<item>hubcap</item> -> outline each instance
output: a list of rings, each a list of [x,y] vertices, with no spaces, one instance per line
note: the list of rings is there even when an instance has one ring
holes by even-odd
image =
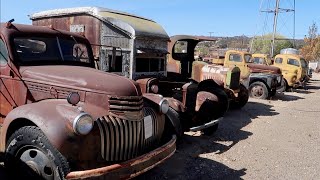
[[[254,86],[251,90],[251,94],[255,97],[261,97],[263,94],[263,87],[259,86]]]
[[[54,178],[54,169],[55,169],[53,164],[46,155],[46,154],[41,151],[37,149],[28,149],[21,154],[20,159],[23,162],[31,169],[28,171],[33,171],[32,173],[44,178],[44,179],[53,180]]]

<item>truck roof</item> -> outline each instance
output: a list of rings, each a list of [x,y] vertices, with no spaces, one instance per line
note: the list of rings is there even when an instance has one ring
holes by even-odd
[[[8,28],[7,23],[0,23],[0,32],[6,35],[22,35],[35,34],[35,33],[39,35],[44,34],[49,34],[59,36],[73,36],[73,37],[85,39],[84,37],[76,33],[68,32],[70,31],[59,30],[44,26],[37,26],[21,24],[12,23]]]
[[[75,15],[88,15],[98,19],[108,24],[110,24],[127,33],[130,33],[131,36],[153,36],[162,38],[169,39],[169,37],[166,32],[161,25],[150,19],[135,15],[119,11],[98,7],[75,7],[77,8],[72,8],[58,9],[43,11],[36,13],[32,14],[30,17],[31,20],[44,19],[66,16]]]

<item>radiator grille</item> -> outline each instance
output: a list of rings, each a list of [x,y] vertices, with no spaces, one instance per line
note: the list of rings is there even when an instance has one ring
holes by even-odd
[[[145,117],[150,115],[152,117],[152,121],[153,135],[149,138],[145,140],[144,124],[144,120],[136,121],[125,120],[120,118],[115,115],[109,115],[98,119],[97,123],[100,130],[101,142],[101,154],[103,158],[107,161],[124,161],[136,157],[153,148],[159,144],[164,128],[164,116],[157,115],[151,108],[143,108],[144,114]]]
[[[235,90],[240,88],[240,71],[234,71],[236,72],[231,72],[231,76],[229,88]]]
[[[112,112],[113,111],[117,112],[118,110],[119,112],[126,111],[141,111],[143,107],[143,100],[141,96],[109,96],[110,111]]]

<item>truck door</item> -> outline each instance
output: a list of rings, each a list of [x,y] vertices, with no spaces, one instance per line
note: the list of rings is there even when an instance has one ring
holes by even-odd
[[[231,68],[235,67],[235,66],[240,68],[241,72],[241,76],[245,77],[249,73],[248,71],[248,67],[247,67],[245,62],[243,61],[245,61],[240,53],[229,53],[231,54],[227,54],[225,62],[225,66]]]
[[[12,77],[13,77],[12,72],[8,65],[9,61],[9,58],[8,51],[4,42],[1,38],[0,40],[0,127],[3,122],[4,117],[15,107],[14,96],[13,97]]]

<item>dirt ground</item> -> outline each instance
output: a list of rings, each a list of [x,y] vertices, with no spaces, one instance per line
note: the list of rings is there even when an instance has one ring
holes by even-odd
[[[292,179],[320,179],[320,122],[318,122],[320,114],[320,75],[315,74],[312,81],[308,84],[308,90],[296,90],[282,94],[278,94],[271,100],[262,100],[250,99],[248,103],[243,109],[228,112],[216,133],[210,137],[199,136],[199,133],[189,133],[185,134],[184,140],[178,144],[178,149],[174,156],[163,164],[144,174],[137,178],[138,180],[163,179],[209,179]]]
[[[244,179],[319,179],[320,175],[320,124],[317,119],[320,115],[320,75],[315,74],[312,81],[308,84],[308,90],[296,90],[282,94],[278,94],[271,100],[262,100],[250,99],[247,105],[242,110],[234,110],[227,113],[217,132],[213,135],[209,137],[202,136],[198,133],[186,133],[182,141],[178,143],[178,148],[173,157],[159,166],[136,178],[137,180],[178,179]],[[5,170],[0,165],[0,180],[11,180],[6,175]]]

